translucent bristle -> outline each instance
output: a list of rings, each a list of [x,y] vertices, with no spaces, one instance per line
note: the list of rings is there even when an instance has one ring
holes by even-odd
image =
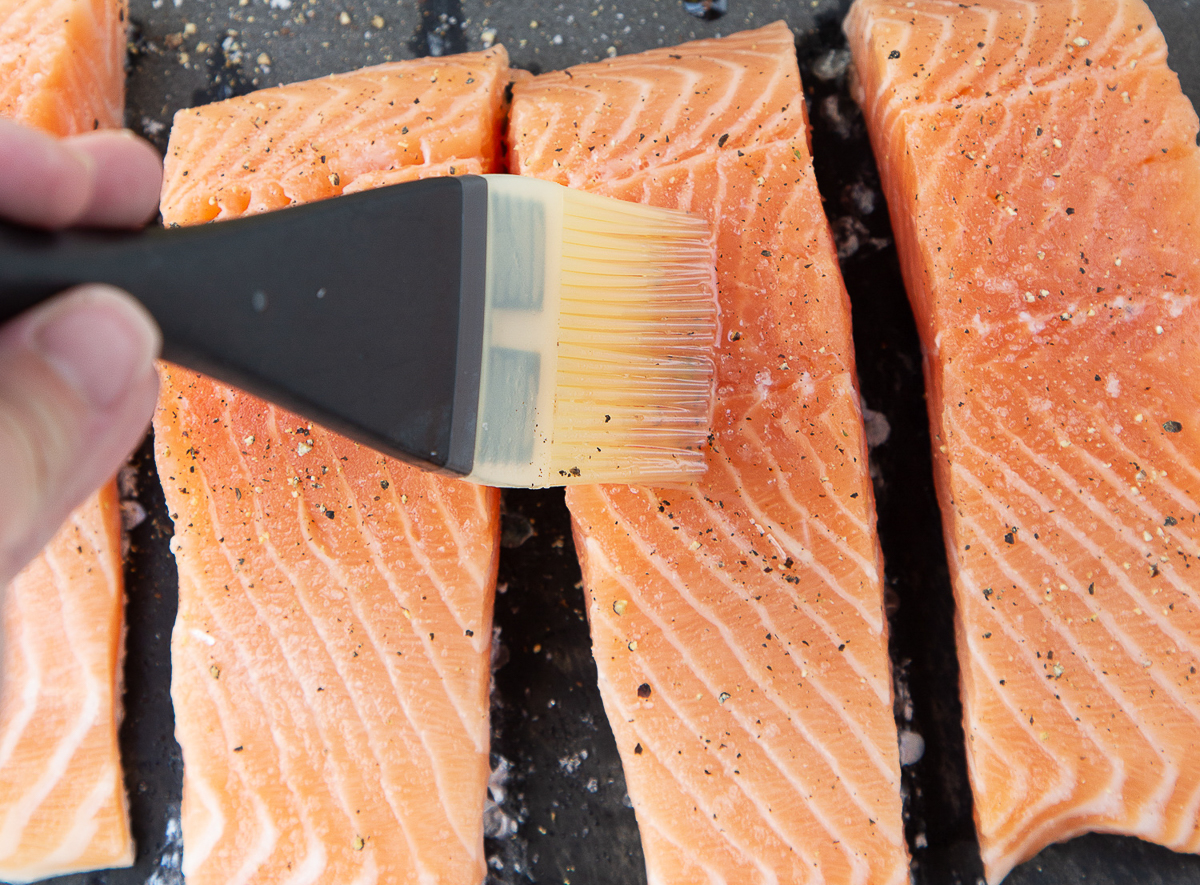
[[[712,409],[717,312],[713,245],[706,223],[686,214],[570,192],[564,206],[556,396],[551,449],[551,473],[563,482],[676,482],[691,480],[703,472]]]
[[[477,428],[472,479],[497,486],[540,486],[595,482],[674,483],[690,481],[703,473],[712,410],[717,315],[714,242],[705,222],[689,215],[591,195],[532,178],[488,175],[487,267],[477,414],[469,416]]]

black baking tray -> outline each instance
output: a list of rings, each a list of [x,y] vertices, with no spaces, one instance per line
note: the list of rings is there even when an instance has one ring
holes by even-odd
[[[866,405],[883,416],[891,433],[872,452],[898,691],[898,723],[924,736],[925,755],[903,771],[907,834],[918,885],[976,885],[982,878],[965,769],[952,625],[953,605],[933,488],[919,344],[903,291],[886,211],[861,117],[848,94],[841,23],[849,0],[526,0],[345,0],[131,0],[127,122],[164,150],[174,111],[263,87],[398,59],[476,50],[494,41],[506,45],[514,66],[537,72],[786,20],[793,30],[810,109],[817,176],[851,296],[860,381]],[[501,808],[516,829],[488,843],[490,884],[597,885],[645,883],[641,849],[618,758],[596,687],[579,573],[561,491],[511,491],[505,493],[504,537],[495,614],[500,646],[493,704],[493,762],[506,772]],[[169,695],[169,639],[176,608],[176,575],[168,544],[172,533],[147,441],[133,459],[137,482],[125,485],[148,514],[130,533],[125,707],[121,744],[138,854],[133,868],[57,878],[64,885],[181,884],[178,822],[182,769]],[[1200,857],[1181,855],[1128,838],[1089,835],[1049,848],[1008,876],[1012,885],[1200,884]],[[1150,0],[1170,45],[1170,60],[1193,103],[1200,103],[1200,2]]]

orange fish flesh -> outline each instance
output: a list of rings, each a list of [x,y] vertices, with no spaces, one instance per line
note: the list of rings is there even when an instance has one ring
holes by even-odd
[[[188,371],[166,365],[155,427],[157,464],[176,531],[173,545],[180,576],[180,610],[172,640],[172,693],[184,761],[183,870],[190,885],[276,882],[288,877],[331,882],[431,882],[476,885],[484,878],[483,812],[488,774],[491,619],[498,550],[499,492],[422,473],[251,397]],[[168,152],[162,211],[165,223],[196,224],[426,175],[497,170],[508,60],[499,47],[491,52],[392,64],[266,91],[177,114]]]
[[[1167,44],[1142,0],[1055,0],[1039,3],[858,0],[845,24],[860,82],[859,91],[887,196],[908,292],[922,336],[937,483],[956,601],[968,761],[984,864],[991,883],[1047,844],[1090,830],[1133,835],[1183,851],[1200,851],[1200,756],[1195,752],[1200,721],[1200,572],[1192,572],[1200,548],[1200,246],[1200,150],[1196,146],[1197,117],[1167,64]]]
[[[623,762],[652,883],[902,883],[908,881],[879,545],[854,365],[849,304],[813,174],[804,102],[791,32],[781,22],[766,28],[576,67],[515,84],[509,134],[513,170],[631,201],[690,211],[708,218],[716,232],[722,336],[717,349],[717,404],[705,478],[687,487],[575,486],[566,493],[583,571],[601,693]]]
[[[127,1],[123,0],[0,0],[0,114],[63,137],[95,129],[121,127],[124,115]]]
[[[0,700],[0,879],[14,882],[133,863],[134,854],[118,748],[124,596],[116,484],[111,483],[74,512],[47,547],[8,588],[3,607],[5,638]],[[0,115],[62,137],[121,125],[124,113],[125,0],[0,0]]]
[[[120,553],[120,514],[115,485],[110,483],[75,511],[39,556],[19,574],[6,591],[3,609],[3,679],[0,683],[0,878],[7,882],[25,882],[66,873],[132,865],[134,854],[117,740],[122,711],[120,666],[123,655],[123,580]]]

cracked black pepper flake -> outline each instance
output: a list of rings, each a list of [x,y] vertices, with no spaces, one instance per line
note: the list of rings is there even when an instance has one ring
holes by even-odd
[[[639,698],[644,699],[649,698],[652,693],[652,689],[648,683],[641,683],[637,689],[637,694]]]
[[[641,755],[643,752],[642,744],[641,746],[640,742],[635,745],[634,752],[635,755]]]
[[[389,484],[388,480],[381,480],[380,484],[382,489],[386,490],[389,488]]]
[[[720,136],[718,140],[718,147],[724,147],[729,137],[728,132]]]
[[[335,519],[335,511],[331,510],[325,510],[325,516],[329,519]]]
[[[1168,433],[1178,433],[1182,431],[1182,425],[1180,422],[1171,420],[1172,421],[1167,421],[1162,424],[1163,430]]]
[[[1009,532],[1004,535],[1004,541],[1010,545],[1015,543],[1015,538],[1013,532]]]
[[[1075,213],[1075,209],[1071,207],[1067,207],[1065,211],[1068,216],[1076,214]]]
[[[901,56],[900,50],[892,50],[888,55],[889,60],[899,59]]]
[[[1088,589],[1088,594],[1093,596],[1095,592],[1095,588],[1094,583],[1090,583]]]
[[[1164,526],[1171,527],[1177,525],[1177,519],[1171,516],[1167,516],[1164,520]]]

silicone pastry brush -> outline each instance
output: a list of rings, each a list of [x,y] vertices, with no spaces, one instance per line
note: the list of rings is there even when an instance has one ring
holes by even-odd
[[[232,384],[395,457],[491,485],[539,487],[579,482],[665,483],[691,480],[702,473],[712,405],[717,317],[713,244],[706,223],[687,214],[612,200],[530,178],[492,174],[416,181],[212,225],[125,233],[80,231],[49,233],[7,226],[0,229],[0,319],[6,319],[73,284],[99,281],[123,287],[143,302],[163,329],[165,358]]]

